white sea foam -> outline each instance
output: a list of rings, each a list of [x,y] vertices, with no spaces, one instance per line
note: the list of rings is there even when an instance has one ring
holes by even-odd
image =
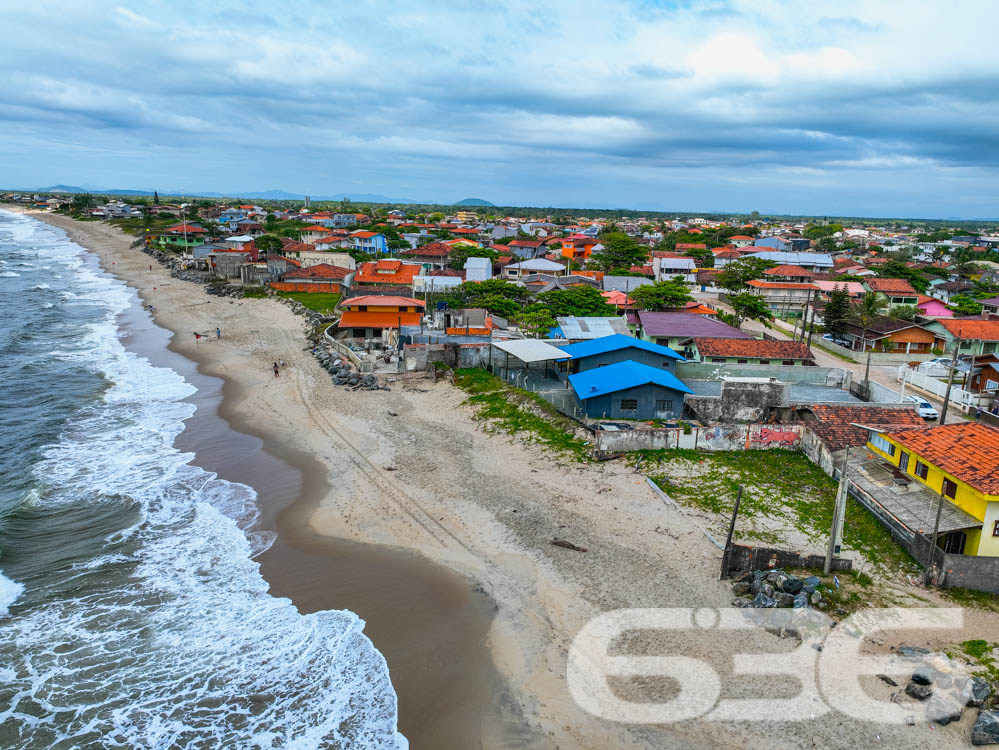
[[[330,611],[301,615],[289,600],[272,597],[253,558],[273,537],[253,529],[258,517],[255,491],[191,465],[193,455],[176,450],[172,443],[196,408],[182,400],[195,391],[180,375],[123,349],[115,324],[117,314],[133,303],[135,293],[105,275],[65,238],[27,233],[24,239],[42,247],[46,262],[74,270],[73,303],[98,306],[104,321],[86,326],[58,357],[72,359],[110,381],[102,400],[77,412],[34,470],[43,488],[34,501],[37,506],[108,508],[129,520],[103,540],[103,550],[70,566],[79,581],[101,580],[104,586],[82,585],[39,606],[18,606],[0,629],[0,644],[7,659],[0,679],[13,698],[0,709],[0,724],[16,727],[20,746],[83,746],[100,736],[102,746],[128,748],[204,747],[251,748],[404,748],[407,741],[396,732],[396,701],[384,659],[363,633],[363,621],[349,611]],[[23,586],[0,576],[0,615],[22,592]]]
[[[23,584],[11,580],[0,573],[0,617],[6,616],[9,612],[9,608],[18,598],[24,590]]]
[[[42,290],[49,289],[51,288],[49,284],[45,283],[40,283],[30,288],[33,290]]]
[[[0,271],[0,277],[13,278],[20,277],[19,273],[11,271]]]

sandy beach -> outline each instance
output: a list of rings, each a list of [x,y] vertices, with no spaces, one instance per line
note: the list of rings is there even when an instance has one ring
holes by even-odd
[[[444,381],[390,379],[391,391],[351,392],[335,386],[306,350],[301,318],[273,300],[209,298],[196,285],[170,278],[168,272],[130,244],[135,239],[108,225],[39,213],[36,218],[65,229],[73,240],[97,253],[106,269],[122,277],[156,308],[155,323],[174,333],[170,349],[197,363],[198,373],[222,380],[218,416],[250,441],[218,446],[219,431],[181,436],[225,477],[245,482],[260,490],[267,528],[278,531],[278,543],[261,558],[262,571],[276,595],[289,596],[302,611],[331,607],[352,609],[367,621],[366,632],[386,658],[400,701],[400,728],[415,748],[527,747],[558,748],[780,748],[869,746],[903,747],[932,738],[938,747],[966,747],[968,719],[930,734],[926,727],[879,726],[831,713],[803,722],[684,722],[667,725],[628,725],[595,718],[576,705],[566,687],[566,656],[573,637],[590,618],[609,609],[628,607],[728,607],[730,586],[717,581],[719,552],[699,531],[697,513],[680,513],[664,504],[639,475],[619,462],[583,466],[563,464],[522,443],[483,431],[464,404],[464,394]],[[675,648],[731,673],[731,651],[785,651],[789,644],[761,631],[745,631],[726,641],[668,635],[654,642],[657,648]],[[549,544],[557,536],[588,549],[584,554]],[[275,481],[278,463],[294,468],[297,479]],[[276,379],[270,365],[279,359],[287,364]]]

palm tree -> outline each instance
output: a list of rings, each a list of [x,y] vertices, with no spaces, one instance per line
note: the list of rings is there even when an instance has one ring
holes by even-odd
[[[872,323],[882,316],[886,304],[886,298],[882,294],[875,292],[869,292],[852,306],[850,316],[852,321],[863,328],[862,349],[867,351],[867,357],[865,370],[864,385],[865,392],[869,391],[869,377],[871,350],[867,350],[867,332]]]

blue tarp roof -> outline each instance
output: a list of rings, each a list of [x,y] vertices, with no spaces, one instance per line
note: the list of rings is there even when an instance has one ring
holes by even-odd
[[[569,375],[569,380],[577,396],[583,400],[651,383],[692,395],[692,390],[671,373],[629,360],[575,374]]]
[[[560,348],[574,359],[578,359],[627,348],[637,348],[681,361],[687,361],[670,348],[622,334],[611,335],[572,344]]]

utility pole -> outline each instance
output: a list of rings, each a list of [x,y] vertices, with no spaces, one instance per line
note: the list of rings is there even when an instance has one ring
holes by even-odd
[[[723,553],[721,571],[719,580],[724,579],[728,573],[728,569],[731,553],[731,546],[736,522],[743,492],[743,487],[739,484],[738,492],[727,536],[725,547]]]
[[[955,340],[954,349],[952,355],[952,361],[949,371],[947,385],[939,422],[940,425],[944,425],[946,421],[952,387],[952,383],[956,366],[958,354],[960,347],[963,342],[960,330],[958,336]]]
[[[924,582],[929,584],[931,576],[931,570],[935,564],[935,553],[937,546],[940,522],[944,500],[944,486],[946,478],[941,479],[941,487],[939,495],[933,531],[924,570]]]
[[[811,309],[811,325],[808,330],[808,333],[806,347],[810,348],[814,329],[814,323],[815,313],[814,308],[816,292],[818,290],[812,290],[809,306],[806,310]]]
[[[840,472],[840,479],[834,504],[834,509],[830,534],[823,571],[826,576],[830,573],[834,554],[840,550],[842,540],[840,539],[842,526],[845,515],[845,508],[848,491],[847,475],[850,450],[849,445],[846,450]]]

